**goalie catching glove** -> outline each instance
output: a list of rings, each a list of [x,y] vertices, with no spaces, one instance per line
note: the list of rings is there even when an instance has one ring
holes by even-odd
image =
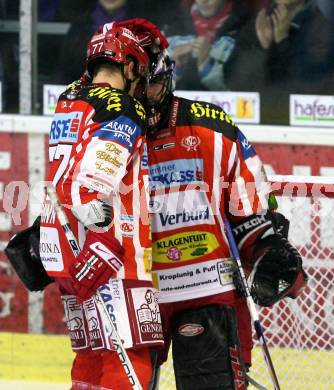
[[[271,306],[284,297],[296,298],[301,292],[306,285],[308,278],[302,267],[302,258],[298,252],[281,233],[283,229],[282,226],[278,227],[272,222],[279,220],[286,224],[289,222],[284,217],[277,213],[280,218],[273,218],[272,212],[265,215],[252,215],[233,225],[233,230],[240,253],[240,257],[250,286],[250,290],[254,300],[259,306]],[[237,287],[239,283],[237,279],[236,283]]]
[[[108,232],[99,233],[89,230],[87,234],[84,246],[82,250],[71,266],[69,270],[73,283],[74,288],[76,292],[78,304],[94,295],[99,287],[107,282],[110,278],[114,278],[123,265],[124,250],[116,239],[110,236]]]

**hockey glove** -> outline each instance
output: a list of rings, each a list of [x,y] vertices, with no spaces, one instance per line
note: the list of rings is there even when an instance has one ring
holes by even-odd
[[[268,211],[267,217],[272,221],[272,224],[276,233],[282,236],[287,239],[289,230],[290,222],[289,220],[285,218],[285,216],[280,213],[272,211]]]
[[[302,267],[302,258],[296,249],[290,244],[288,240],[280,236],[277,235],[267,238],[257,245],[255,253],[265,253],[259,259],[255,265],[253,270],[250,275],[251,293],[255,302],[261,306],[271,306],[283,298],[288,297],[295,299],[302,291],[305,288],[308,278]]]
[[[244,219],[233,226],[236,241],[239,247],[240,255],[249,284],[254,301],[261,306],[270,306],[284,297],[296,298],[305,286],[308,278],[302,268],[302,258],[298,252],[281,233],[287,236],[288,222],[282,215],[277,215],[278,219],[282,223],[273,222],[273,214],[265,215],[253,215]],[[242,291],[237,275],[236,274],[235,279],[236,287]]]
[[[83,249],[70,267],[69,271],[72,278],[74,288],[76,292],[78,304],[94,295],[99,287],[107,282],[110,278],[114,278],[123,265],[124,250],[116,239],[110,236],[110,233],[98,233],[90,230],[87,234],[85,243]]]

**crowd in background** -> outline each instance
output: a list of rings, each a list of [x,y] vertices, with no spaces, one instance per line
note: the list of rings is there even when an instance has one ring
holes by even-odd
[[[176,62],[177,78],[177,89],[182,90],[243,91],[261,93],[263,121],[269,123],[282,123],[282,114],[288,106],[288,95],[292,93],[331,95],[334,87],[334,4],[333,0],[170,0],[166,1],[146,0],[99,0],[95,1],[81,0],[38,0],[38,21],[43,22],[64,22],[68,27],[60,35],[38,34],[38,71],[40,92],[43,84],[65,84],[79,78],[83,71],[82,66],[86,51],[86,42],[98,26],[107,22],[128,19],[134,17],[146,17],[162,28],[170,43],[170,53]],[[18,103],[18,33],[5,33],[0,31],[0,79],[3,89],[5,111],[16,112]],[[1,0],[0,5],[0,20],[18,20],[19,0]]]

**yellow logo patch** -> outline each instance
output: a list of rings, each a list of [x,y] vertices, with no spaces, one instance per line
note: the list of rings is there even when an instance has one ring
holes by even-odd
[[[106,109],[109,111],[113,110],[117,112],[121,111],[122,107],[121,100],[122,93],[116,92],[116,91],[106,87],[98,87],[93,89],[89,92],[88,97],[96,97],[100,99],[108,99],[107,105]]]
[[[213,233],[202,231],[195,231],[193,232],[188,232],[176,234],[164,238],[153,243],[153,262],[158,263],[172,263],[193,260],[211,253],[220,246],[216,237]]]
[[[208,104],[203,105],[203,104],[199,102],[195,102],[191,104],[191,108],[190,113],[196,118],[203,118],[203,117],[221,120],[221,121],[226,122],[234,126],[235,126],[235,124],[231,119],[223,110],[214,108]]]

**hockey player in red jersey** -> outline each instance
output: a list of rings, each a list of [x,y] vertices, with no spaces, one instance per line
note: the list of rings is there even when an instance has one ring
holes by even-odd
[[[139,78],[146,76],[149,65],[149,58],[131,31],[114,23],[105,25],[93,36],[88,44],[86,76],[79,82],[73,83],[59,98],[51,126],[49,141],[50,170],[48,180],[53,183],[82,250],[78,257],[74,257],[49,200],[45,201],[41,217],[40,242],[40,253],[45,269],[59,284],[65,311],[65,315],[73,350],[76,354],[71,371],[72,381],[72,390],[123,390],[132,388],[123,366],[107,333],[105,321],[93,297],[98,290],[131,360],[143,389],[148,389],[153,373],[150,351],[163,345],[161,321],[156,292],[151,280],[151,244],[148,214],[148,200],[143,189],[147,179],[148,172],[145,136],[145,109],[134,97]]]
[[[236,287],[233,262],[223,226],[223,217],[227,216],[231,222],[255,301],[261,305],[270,306],[283,297],[296,297],[305,285],[306,277],[302,269],[302,258],[281,233],[287,222],[284,218],[268,210],[268,196],[270,192],[261,161],[245,136],[220,107],[206,102],[185,100],[174,96],[174,64],[164,50],[153,61],[147,93],[148,125],[148,148],[153,250],[153,262],[152,269],[154,285],[160,290],[159,297],[166,347],[162,361],[166,359],[171,339],[176,383],[178,390],[203,389],[246,389],[245,368],[251,364],[252,341],[250,320],[245,300]],[[139,21],[134,20],[129,26],[144,43],[145,35]]]
[[[153,62],[150,81],[147,91],[149,176],[151,193],[153,260],[152,272],[155,285],[160,290],[159,299],[166,343],[172,339],[175,376],[178,389],[246,389],[245,368],[250,365],[252,344],[250,320],[245,300],[235,286],[234,267],[224,229],[223,217],[227,216],[231,223],[254,299],[259,305],[270,306],[283,297],[296,297],[305,285],[306,277],[302,269],[302,258],[281,233],[287,221],[281,215],[268,211],[268,198],[270,187],[266,180],[262,163],[249,141],[221,108],[206,102],[188,100],[174,96],[174,65],[165,50]]]

